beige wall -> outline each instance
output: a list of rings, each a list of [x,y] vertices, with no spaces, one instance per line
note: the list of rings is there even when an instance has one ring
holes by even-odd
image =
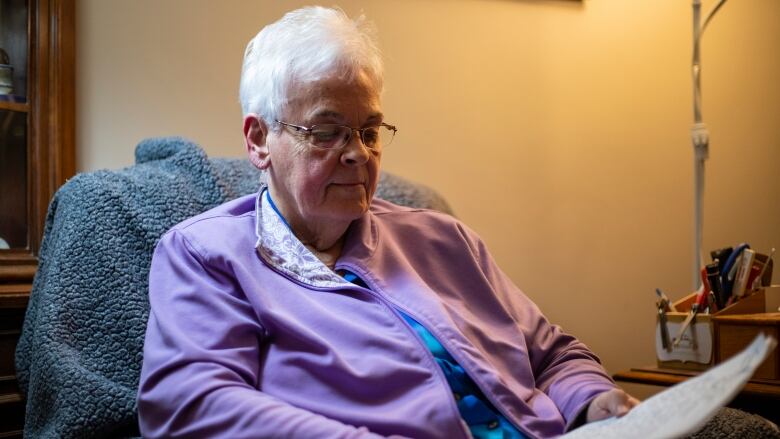
[[[678,0],[555,0],[369,1],[350,0],[339,3],[351,15],[362,9],[376,22],[387,61],[385,112],[401,131],[384,158],[385,169],[434,187],[448,198],[459,216],[483,236],[502,267],[549,316],[598,352],[611,372],[653,362],[654,287],[661,287],[677,299],[690,288],[692,185],[690,50],[690,1]],[[182,135],[200,142],[211,156],[242,156],[237,87],[244,45],[265,24],[304,2],[174,0],[78,1],[78,164],[81,171],[130,165],[135,142],[147,136]],[[704,118],[711,129],[711,156],[708,165],[704,239],[705,249],[747,241],[762,252],[780,244],[780,26],[780,0],[732,0],[717,15],[703,41]]]

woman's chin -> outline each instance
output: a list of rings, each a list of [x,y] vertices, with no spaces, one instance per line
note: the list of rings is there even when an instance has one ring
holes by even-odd
[[[369,203],[364,196],[359,198],[349,199],[343,199],[336,203],[328,203],[327,213],[331,218],[349,221],[355,220],[365,214],[369,207]]]

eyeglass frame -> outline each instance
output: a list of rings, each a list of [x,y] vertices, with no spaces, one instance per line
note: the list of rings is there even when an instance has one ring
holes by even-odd
[[[354,132],[357,131],[361,142],[366,148],[373,150],[378,150],[374,147],[368,146],[363,137],[364,130],[375,128],[384,127],[392,131],[393,135],[392,139],[398,131],[396,126],[383,122],[377,125],[361,128],[354,128],[347,125],[339,124],[316,124],[309,127],[302,126],[281,121],[276,118],[275,122],[283,126],[294,128],[300,133],[301,132],[305,133],[306,139],[309,143],[313,147],[325,150],[339,150],[344,148],[351,140]],[[336,126],[350,129],[350,135],[342,145],[338,147],[329,148],[316,145],[309,141],[309,139],[312,135],[312,131],[319,126]]]

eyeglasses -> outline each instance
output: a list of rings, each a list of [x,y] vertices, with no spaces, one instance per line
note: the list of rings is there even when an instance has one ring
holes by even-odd
[[[307,127],[292,124],[276,120],[276,123],[293,129],[305,138],[313,146],[324,149],[338,149],[342,148],[349,143],[353,132],[357,132],[364,146],[373,150],[378,150],[389,145],[392,141],[397,130],[395,126],[390,125],[386,123],[382,123],[376,126],[361,128],[353,128],[345,125],[333,124],[324,124]]]

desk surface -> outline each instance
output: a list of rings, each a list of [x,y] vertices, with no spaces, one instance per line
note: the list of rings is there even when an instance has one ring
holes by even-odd
[[[632,368],[629,370],[615,374],[613,378],[618,381],[665,386],[671,386],[686,380],[699,374],[701,372],[675,369],[664,369],[653,366],[648,366],[644,367]],[[747,394],[780,398],[780,382],[769,380],[751,380],[744,387],[741,394]]]
[[[753,413],[759,414],[776,423],[780,423],[780,411],[777,406],[780,402],[780,381],[766,380],[750,380],[729,406],[737,408]],[[696,375],[701,372],[672,369],[664,369],[652,366],[632,368],[630,370],[618,373],[612,376],[616,381],[663,386],[672,386]]]

